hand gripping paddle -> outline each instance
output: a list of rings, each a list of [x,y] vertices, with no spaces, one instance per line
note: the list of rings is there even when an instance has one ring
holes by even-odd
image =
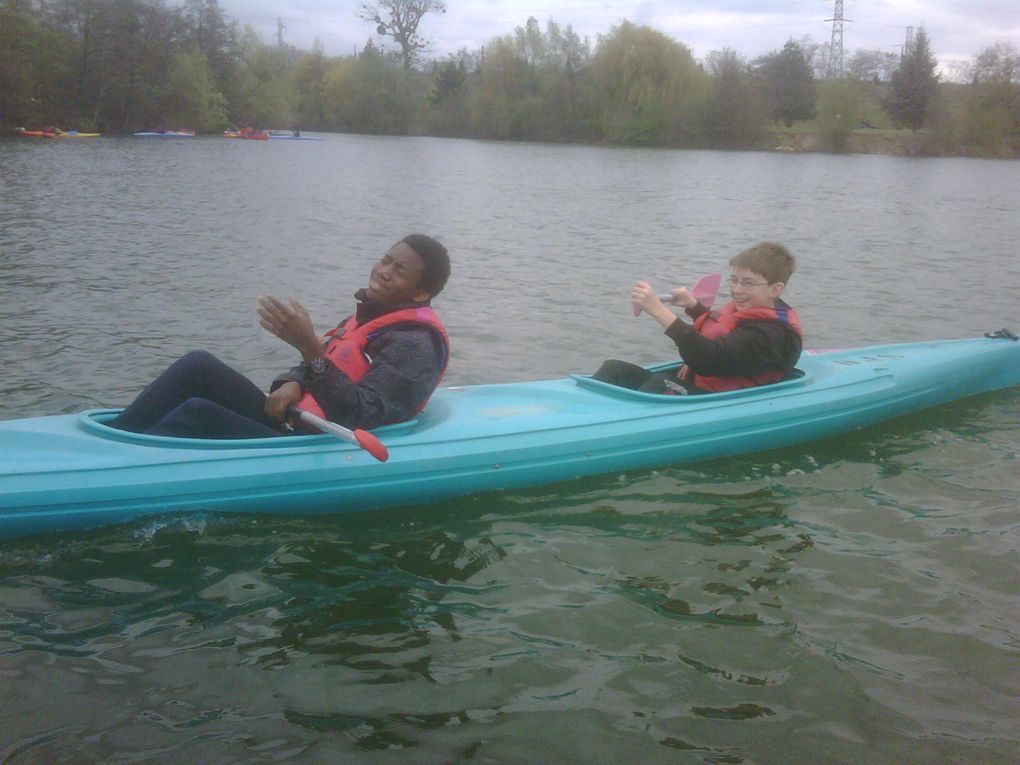
[[[721,273],[713,273],[702,277],[696,281],[689,291],[692,296],[707,308],[711,308],[715,300],[719,290],[721,282]],[[672,294],[658,296],[661,301],[668,304],[672,303]],[[635,303],[633,307],[634,316],[639,316],[641,312],[641,308]]]
[[[292,405],[287,408],[287,416],[299,419],[321,431],[335,436],[340,439],[356,445],[363,449],[380,461],[386,461],[388,457],[388,451],[385,445],[374,435],[361,429],[351,430]]]

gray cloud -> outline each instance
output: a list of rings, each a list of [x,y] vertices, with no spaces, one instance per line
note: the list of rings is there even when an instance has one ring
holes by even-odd
[[[527,2],[522,0],[448,0],[447,14],[426,16],[420,31],[433,42],[433,55],[444,56],[465,47],[475,51],[494,37],[511,33],[532,15],[542,23],[551,18],[594,41],[623,19],[654,27],[691,48],[697,58],[728,46],[750,59],[781,48],[787,39],[808,36],[817,42],[829,42],[834,3],[829,0],[701,0],[630,2],[619,0],[552,0]],[[909,26],[926,28],[936,57],[943,63],[972,59],[979,51],[998,43],[1020,44],[1020,17],[1015,0],[845,0],[844,5],[844,50],[849,54],[860,48],[899,52]],[[362,3],[352,0],[221,0],[221,6],[232,19],[250,25],[268,41],[276,38],[278,18],[285,27],[284,40],[300,48],[310,48],[317,37],[328,55],[349,55],[375,36],[371,25],[356,16]]]

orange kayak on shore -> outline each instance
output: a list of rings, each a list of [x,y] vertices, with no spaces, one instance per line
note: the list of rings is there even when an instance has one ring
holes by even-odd
[[[224,137],[231,138],[235,138],[247,140],[268,140],[270,136],[267,131],[248,128],[240,130],[225,130],[223,133]]]

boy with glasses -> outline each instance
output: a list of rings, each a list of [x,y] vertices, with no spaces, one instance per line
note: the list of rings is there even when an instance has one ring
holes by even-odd
[[[606,361],[594,375],[595,379],[641,391],[676,395],[728,391],[781,381],[793,370],[802,349],[802,331],[796,312],[780,298],[795,268],[795,259],[781,244],[764,241],[731,258],[730,293],[732,300],[717,312],[708,310],[682,287],[672,289],[670,303],[684,308],[693,323],[687,324],[659,299],[651,285],[642,281],[632,287],[630,296],[634,304],[656,320],[677,347],[683,362],[679,369],[653,373],[639,366],[613,359]]]

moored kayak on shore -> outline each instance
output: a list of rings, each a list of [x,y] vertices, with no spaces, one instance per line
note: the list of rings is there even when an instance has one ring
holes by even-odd
[[[269,140],[269,134],[267,131],[250,128],[244,128],[240,130],[224,130],[223,136],[229,138],[236,138],[246,140],[266,141]]]
[[[290,131],[270,131],[268,135],[270,140],[287,140],[310,141],[324,141],[322,137],[303,135],[299,133],[297,134]]]
[[[599,473],[690,462],[769,449],[831,436],[975,394],[1020,385],[1020,342],[1006,332],[993,337],[875,346],[802,355],[795,377],[772,385],[715,394],[669,397],[622,389],[579,375],[557,380],[440,388],[417,419],[373,431],[389,449],[389,461],[381,462],[354,446],[325,435],[236,440],[179,439],[127,433],[106,426],[116,409],[0,422],[0,536],[101,525],[152,513],[201,510],[291,513],[343,512],[428,502],[472,493],[540,485]]]
[[[16,134],[25,137],[62,138],[91,138],[100,136],[100,133],[90,133],[74,131],[65,131],[61,130],[53,131],[39,130],[41,131],[16,130]]]
[[[134,132],[133,135],[137,137],[157,137],[180,138],[192,138],[196,135],[195,131],[177,130],[172,131],[142,131]]]

